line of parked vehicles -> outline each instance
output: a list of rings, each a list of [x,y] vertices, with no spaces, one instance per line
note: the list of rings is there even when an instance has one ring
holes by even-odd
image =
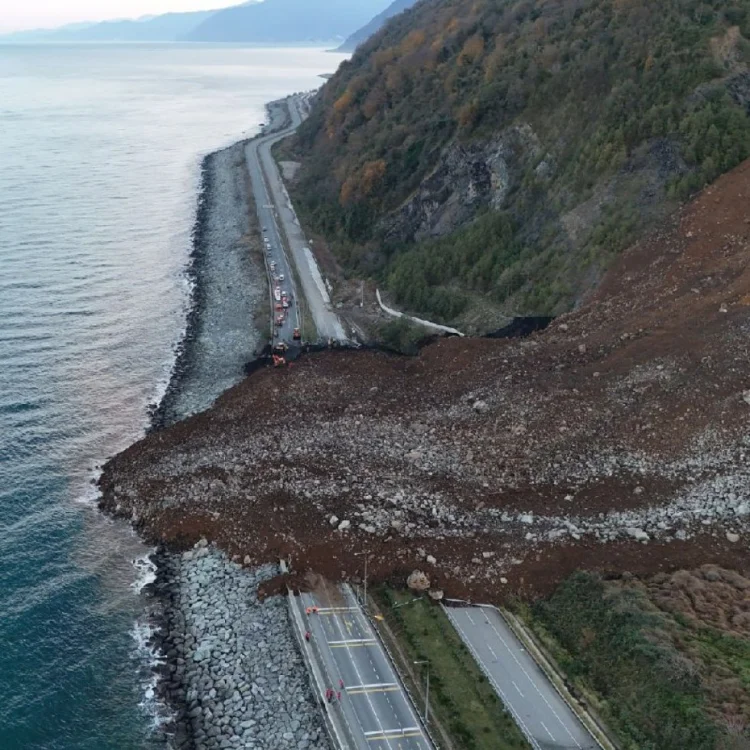
[[[273,252],[271,244],[266,233],[266,227],[263,227],[264,241],[266,253],[269,258],[269,266],[274,286],[273,290],[274,304],[274,320],[277,336],[279,331],[284,325],[290,306],[291,298],[289,294],[286,290],[282,289],[281,285],[285,280],[285,275],[282,273],[277,273],[277,263],[272,258]],[[293,339],[298,342],[301,338],[301,336],[299,328],[294,328],[293,333]]]

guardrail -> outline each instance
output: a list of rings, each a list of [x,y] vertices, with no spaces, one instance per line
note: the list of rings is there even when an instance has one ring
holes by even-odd
[[[461,627],[454,619],[450,613],[450,608],[442,604],[443,608],[447,617],[472,655],[477,664],[502,701],[507,710],[511,715],[521,731],[527,739],[534,750],[543,750],[529,730],[522,718],[515,710],[512,705],[506,698],[502,689],[497,683],[492,675],[485,667],[481,659],[468,638],[465,636]],[[449,601],[461,601],[459,600],[446,600]]]
[[[561,689],[557,683],[558,676],[556,671],[529,637],[524,633],[519,631],[518,623],[511,620],[503,610],[491,604],[474,603],[457,599],[446,599],[446,602],[454,602],[458,604],[495,610],[511,631],[525,647],[531,657],[544,674],[551,685],[563,701],[584,726],[593,739],[602,750],[618,750],[606,737],[606,733],[586,710],[576,702],[565,688]],[[473,654],[483,672],[489,677],[476,653],[470,643],[462,637],[464,641]],[[460,634],[460,628],[450,615],[449,608],[444,606],[447,615]],[[502,697],[502,690],[492,681],[493,685]]]
[[[385,305],[382,301],[379,289],[376,288],[376,298],[379,305],[382,310],[393,317],[406,319],[424,327],[450,334],[456,335],[464,338],[465,334],[454,328],[435,323],[403,313]]]
[[[428,726],[424,721],[417,708],[418,704],[411,692],[407,687],[406,682],[397,665],[397,661],[382,637],[380,637],[377,626],[370,615],[366,605],[362,607],[362,603],[352,590],[349,584],[344,584],[344,586],[360,605],[362,611],[372,628],[374,633],[378,634],[378,640],[385,652],[393,668],[402,689],[408,698],[415,711],[419,723],[425,734],[428,738],[433,748],[437,748],[441,745],[436,742],[435,738],[430,731]]]
[[[594,718],[573,697],[564,686],[562,690],[557,683],[562,678],[537,645],[532,637],[525,630],[514,616],[493,605],[487,604],[481,604],[476,606],[495,610],[522,644],[526,647],[527,651],[543,672],[557,693],[588,731],[592,737],[602,750],[617,750],[614,744],[608,739],[604,730]]]

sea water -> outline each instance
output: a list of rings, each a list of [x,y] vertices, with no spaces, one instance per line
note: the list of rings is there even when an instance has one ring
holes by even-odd
[[[190,301],[185,277],[202,155],[258,130],[267,100],[319,86],[318,74],[333,71],[342,58],[319,49],[274,49],[168,44],[162,45],[0,45],[0,749],[125,750],[157,746],[160,714],[154,698],[142,585],[153,577],[148,552],[129,529],[96,511],[95,467],[144,433],[148,405],[159,399],[167,383]]]

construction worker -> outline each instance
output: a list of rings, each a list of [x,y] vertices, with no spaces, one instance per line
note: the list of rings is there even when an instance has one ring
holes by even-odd
[[[329,687],[326,691],[326,699],[328,703],[331,703],[333,696],[334,691],[330,688]]]
[[[339,702],[341,701],[341,693],[339,690],[336,695],[338,703]]]
[[[305,640],[308,642],[310,642],[311,633],[308,631],[306,631],[305,634]]]
[[[306,614],[309,615],[312,613],[312,607],[307,606],[309,607],[306,608]]]
[[[344,686],[344,684],[343,679],[339,679],[339,688],[343,690]]]
[[[319,608],[315,605],[312,607],[312,611],[314,614],[318,614]]]

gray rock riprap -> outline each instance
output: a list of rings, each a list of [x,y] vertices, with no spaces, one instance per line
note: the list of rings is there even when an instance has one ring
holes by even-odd
[[[307,672],[292,631],[285,597],[269,597],[262,604],[257,597],[258,584],[279,572],[273,565],[251,570],[242,568],[211,547],[197,546],[173,562],[172,590],[179,608],[178,629],[171,639],[171,661],[179,672],[183,702],[182,727],[172,739],[172,747],[217,750],[236,748],[260,750],[326,750],[330,747],[323,723],[310,689]]]

